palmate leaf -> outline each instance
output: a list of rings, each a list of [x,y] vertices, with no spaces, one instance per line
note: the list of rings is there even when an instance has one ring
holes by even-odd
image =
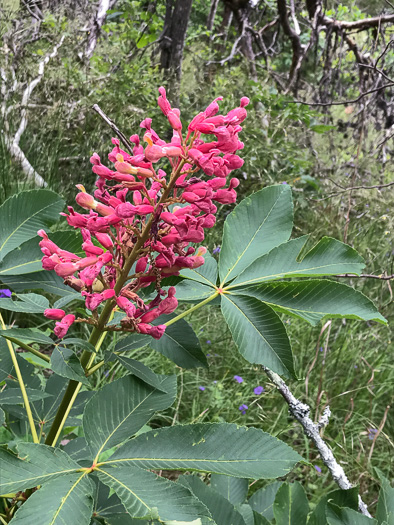
[[[306,525],[309,511],[309,504],[304,490],[301,484],[297,481],[293,483],[284,483],[279,489],[276,495],[273,507],[274,516],[276,525]]]
[[[74,473],[81,467],[69,457],[66,453],[59,449],[55,449],[42,444],[24,443],[18,443],[18,457],[4,447],[0,447],[1,474],[0,479],[0,494],[7,494],[32,488],[65,475]]]
[[[327,521],[328,525],[376,525],[378,524],[377,520],[368,517],[356,511],[349,508],[342,508],[334,504],[329,502],[326,508],[326,513]]]
[[[59,195],[49,190],[40,189],[36,190],[23,191],[7,199],[0,207],[0,223],[2,226],[0,232],[0,261],[9,253],[26,241],[36,236],[39,229],[47,227],[55,222],[59,218],[59,214],[63,209],[65,204]]]
[[[290,187],[282,185],[268,187],[244,199],[232,212],[227,218],[224,225],[223,240],[219,260],[219,273],[221,282],[226,283],[238,275],[256,259],[267,253],[275,247],[288,240],[291,234],[293,223],[293,212]]]
[[[264,365],[279,374],[287,376],[295,376],[292,352],[289,340],[284,326],[278,315],[271,307],[255,298],[242,295],[223,294],[221,304],[222,312],[231,332],[240,353],[251,363]]]
[[[75,297],[76,294],[74,290],[64,284],[63,279],[56,275],[56,273],[52,271],[42,271],[29,274],[8,276],[9,275],[0,275],[0,281],[16,292],[22,292],[26,290],[41,290],[58,296],[67,297]]]
[[[0,405],[22,404],[24,402],[23,399],[22,392],[19,387],[13,388],[6,388],[0,392]],[[26,392],[29,399],[32,402],[43,399],[50,396],[50,395],[41,390],[28,388],[27,387]]]
[[[212,522],[208,510],[188,489],[178,484],[157,476],[150,472],[145,471],[137,467],[114,465],[99,467],[95,472],[101,481],[115,491],[127,511],[135,518],[157,519],[165,523],[169,521],[176,523],[181,522],[189,522],[201,518]]]
[[[171,360],[180,367],[187,368],[208,367],[206,356],[202,351],[200,343],[193,329],[185,320],[182,319],[167,327],[163,336],[158,340],[150,339],[149,345],[155,350],[159,352]],[[153,324],[164,324],[174,317],[174,314],[160,316]]]
[[[211,489],[201,480],[195,476],[181,476],[178,481],[185,487],[189,488],[193,493],[208,509],[216,525],[246,525],[242,516],[229,501],[220,494]]]
[[[204,300],[211,296],[215,293],[215,288],[214,288],[193,280],[183,280],[176,288],[176,297],[178,301],[185,302],[199,302]]]
[[[277,492],[282,485],[282,482],[276,481],[264,487],[255,492],[249,500],[249,503],[253,510],[260,514],[269,520],[273,520],[274,518],[273,506]]]
[[[390,520],[394,523],[394,488],[390,484],[388,480],[379,469],[376,469],[377,474],[381,483],[381,489],[380,487],[379,497],[376,516],[379,523],[380,523],[386,520],[390,524]]]
[[[204,256],[205,261],[203,265],[195,269],[183,269],[179,272],[181,276],[194,281],[201,283],[210,287],[215,287],[217,283],[218,275],[218,265],[214,257],[208,252]]]
[[[147,345],[151,340],[151,336],[134,333],[122,339],[116,344],[115,348],[115,352],[123,352],[136,350],[142,348]]]
[[[314,325],[325,317],[334,318],[338,317],[351,319],[370,320],[386,323],[385,319],[377,310],[373,303],[363,294],[344,284],[328,280],[317,280],[269,283],[245,287],[244,289],[236,289],[234,293],[252,296],[268,304],[277,311],[289,314],[305,320]]]
[[[98,457],[101,453],[134,435],[153,415],[157,411],[166,409],[174,402],[176,394],[176,376],[163,376],[161,382],[161,387],[165,392],[150,387],[136,377],[127,376],[106,386],[96,393],[86,405],[83,418],[83,427],[85,436],[91,450],[93,457]]]
[[[71,349],[57,346],[52,352],[50,365],[53,371],[60,376],[80,382],[86,385],[90,384],[79,359]]]
[[[311,514],[308,521],[308,525],[327,525],[326,510],[328,501],[340,507],[347,507],[357,511],[358,507],[358,487],[354,487],[348,490],[344,490],[338,489],[331,492],[321,498]]]
[[[33,330],[21,328],[10,328],[12,329],[0,330],[0,336],[1,336],[7,339],[19,340],[26,343],[36,342],[45,345],[50,345],[55,344],[50,337],[41,332],[37,330]]]
[[[7,254],[0,264],[0,280],[4,276],[19,275],[42,271],[42,259],[43,255],[39,246],[41,237],[35,236],[22,244]],[[49,233],[49,238],[63,249],[82,257],[86,254],[81,250],[82,238],[79,232],[70,230],[68,231],[60,231],[53,233]]]
[[[298,461],[302,461],[301,456],[283,442],[260,430],[253,428],[246,428],[227,423],[215,424],[205,424],[182,425],[164,428],[143,434],[124,444],[106,461],[106,465],[129,465],[149,469],[188,470],[219,473],[242,478],[273,478],[286,475]]]
[[[39,516],[39,525],[89,525],[91,519],[93,506],[93,495],[94,487],[91,480],[83,473],[76,473],[62,476],[46,484],[41,488],[30,496],[28,500],[19,508],[12,520],[12,524],[19,525],[31,525],[36,522]]]
[[[115,356],[118,361],[133,375],[137,377],[150,386],[162,392],[167,392],[163,389],[162,382],[162,377],[153,372],[151,369],[139,361],[129,358],[122,356]]]
[[[215,474],[215,473],[211,475],[211,479],[210,481],[212,489],[224,497],[234,505],[238,505],[244,503],[247,495],[248,489],[248,480],[241,478],[237,478],[230,476]]]
[[[47,298],[41,295],[33,293],[26,294],[17,294],[18,301],[15,301],[11,298],[1,299],[1,309],[17,312],[26,313],[43,313],[45,309],[49,308],[49,302]]]
[[[365,264],[360,255],[351,247],[337,240],[327,237],[322,238],[300,261],[299,257],[308,236],[304,236],[285,243],[275,248],[269,253],[257,259],[240,274],[227,288],[231,289],[248,286],[262,282],[301,276],[302,277],[334,275],[344,273],[360,274]]]

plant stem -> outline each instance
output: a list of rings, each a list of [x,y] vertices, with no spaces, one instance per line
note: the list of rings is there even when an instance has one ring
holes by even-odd
[[[175,317],[170,320],[166,323],[165,322],[165,326],[169,326],[173,324],[179,320],[185,317],[194,311],[198,309],[207,304],[217,297],[220,293],[216,292],[214,294],[201,302]]]
[[[21,390],[24,403],[32,435],[34,443],[39,443],[39,441],[34,422],[31,410],[29,401],[19,366],[14,348],[13,347],[11,341],[7,340],[7,343],[15,371],[19,384]],[[3,330],[7,330],[2,316],[0,312],[0,323]]]
[[[50,364],[50,357],[36,350],[32,347],[13,337],[3,335],[3,337],[10,341],[14,342],[16,344],[20,347],[26,350]]]
[[[74,380],[70,380],[53,422],[44,443],[55,446],[68,414],[72,407],[78,393],[82,385],[78,382]],[[152,213],[141,235],[135,244],[129,256],[125,262],[121,274],[116,283],[114,288],[116,296],[120,293],[128,277],[130,271],[139,254],[140,250],[148,239],[155,215]],[[93,329],[88,342],[93,345],[97,351],[100,346],[107,332],[104,332],[104,328],[110,318],[113,308],[113,301],[109,300],[106,303],[102,311],[97,325]],[[172,190],[186,160],[182,159],[179,164],[157,205],[159,205],[166,200]],[[96,354],[86,350],[82,353],[80,362],[85,371],[90,367]]]

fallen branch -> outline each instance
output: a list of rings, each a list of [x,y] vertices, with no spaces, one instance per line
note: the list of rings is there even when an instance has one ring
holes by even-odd
[[[342,467],[336,460],[332,451],[320,435],[320,430],[327,425],[331,414],[329,406],[325,408],[323,414],[318,423],[314,423],[310,417],[310,407],[299,400],[293,395],[286,383],[282,380],[280,376],[266,367],[262,367],[268,377],[276,387],[289,406],[289,412],[302,426],[306,435],[314,444],[320,455],[323,462],[329,470],[333,479],[342,490],[347,490],[353,487],[346,475]],[[358,499],[360,512],[366,516],[371,517],[367,507],[359,495]]]
[[[382,275],[364,274],[357,275],[355,274],[337,274],[339,275],[335,275],[335,277],[340,278],[370,278],[379,280],[388,281],[394,279],[394,274],[390,275],[380,274]]]
[[[93,110],[97,112],[100,116],[116,134],[122,142],[124,146],[128,149],[128,150],[133,156],[133,145],[127,138],[120,130],[116,125],[113,120],[104,113],[98,105],[99,104],[94,104],[92,107]]]

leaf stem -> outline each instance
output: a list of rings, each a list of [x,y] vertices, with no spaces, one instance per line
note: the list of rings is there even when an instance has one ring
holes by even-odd
[[[39,441],[34,422],[31,410],[29,401],[20,369],[19,365],[17,360],[15,351],[12,345],[11,341],[7,340],[7,343],[15,371],[19,384],[21,390],[24,403],[32,435],[34,443],[39,443]],[[0,323],[3,330],[7,330],[2,316],[0,312]]]
[[[50,363],[50,357],[40,352],[29,345],[26,344],[16,338],[12,337],[2,334],[3,337],[8,340],[13,342],[23,349],[28,351],[36,356],[40,358],[48,363]]]
[[[165,326],[169,326],[173,324],[179,320],[185,317],[190,314],[194,311],[209,303],[219,295],[219,292],[215,292],[214,294],[201,302],[175,317],[170,320],[166,323],[165,322]]]

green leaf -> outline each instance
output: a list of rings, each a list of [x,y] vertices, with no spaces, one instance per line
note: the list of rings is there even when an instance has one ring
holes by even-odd
[[[18,510],[12,520],[12,523],[16,525],[31,525],[34,517],[39,517],[39,525],[89,525],[91,519],[93,507],[93,493],[94,487],[90,479],[86,477],[86,473],[75,473],[66,475],[56,479],[45,485],[37,491],[33,493],[23,505]]]
[[[328,525],[373,525],[379,523],[374,519],[370,518],[352,509],[346,508],[342,508],[334,504],[329,502],[326,508],[326,513],[327,521]]]
[[[327,237],[320,240],[302,259],[298,260],[303,247],[307,239],[306,235],[283,244],[254,262],[240,275],[227,288],[243,287],[262,282],[294,277],[299,276],[307,277],[314,276],[334,275],[344,273],[360,274],[364,266],[364,261],[353,248],[337,240]]]
[[[343,318],[365,320],[372,320],[383,323],[387,322],[379,313],[374,305],[365,295],[349,286],[329,280],[304,280],[306,281],[278,282],[249,286],[242,289],[237,289],[236,293],[254,297],[268,304],[276,310],[305,320],[314,325],[324,318]]]
[[[165,333],[158,341],[151,338],[150,345],[153,349],[159,352],[171,360],[180,367],[185,368],[207,367],[208,365],[206,357],[202,350],[198,339],[192,328],[183,318],[167,327]],[[158,324],[164,324],[175,316],[173,314],[160,316]]]
[[[274,518],[273,506],[277,492],[282,485],[282,482],[278,481],[269,484],[255,492],[249,500],[249,503],[253,510],[260,514],[269,520],[273,520]]]
[[[116,451],[106,464],[125,463],[147,469],[190,470],[206,472],[211,472],[244,478],[273,478],[286,475],[301,458],[296,452],[284,443],[259,429],[240,427],[234,424],[220,423],[203,423],[168,427],[143,434],[126,443]]]
[[[158,390],[165,392],[162,386],[161,377],[155,373],[148,367],[140,362],[126,357],[120,356],[116,356],[116,359],[133,375],[139,378],[145,383]]]
[[[275,247],[288,240],[291,234],[293,223],[293,213],[291,193],[290,187],[285,185],[277,185],[265,188],[245,199],[237,206],[227,218],[224,225],[223,240],[219,260],[219,273],[222,284],[226,283],[238,275],[256,259],[267,253]]]
[[[63,279],[56,275],[56,273],[52,271],[42,271],[20,276],[19,275],[11,276],[1,275],[1,281],[16,292],[22,292],[26,290],[40,290],[60,296],[69,297],[75,297],[75,291],[64,284]]]
[[[389,521],[389,516],[392,515],[391,518],[392,520],[394,516],[394,488],[390,484],[388,480],[379,469],[375,468],[377,474],[381,483],[381,487],[380,489],[376,515],[379,523],[383,522],[384,520]]]
[[[176,290],[176,297],[178,301],[185,302],[199,302],[206,299],[211,296],[215,291],[215,289],[207,286],[196,281],[189,280],[185,280],[177,285]]]
[[[10,338],[17,339],[23,342],[28,343],[36,342],[45,345],[53,345],[54,343],[52,339],[51,339],[43,333],[39,331],[21,328],[10,328],[12,329],[0,330],[0,336],[6,338]]]
[[[127,376],[105,386],[93,396],[86,406],[83,419],[83,427],[85,436],[94,457],[99,455],[104,451],[122,442],[136,433],[153,415],[156,411],[163,410],[171,406],[175,399],[174,384],[176,380],[175,376],[164,376],[161,382],[161,387],[165,392],[154,389],[145,384],[137,378],[131,376]]]
[[[11,373],[13,370],[13,364],[10,353],[7,343],[6,339],[0,337],[0,382],[4,381]]]
[[[207,507],[216,525],[246,525],[242,516],[228,500],[218,493],[209,488],[206,484],[196,476],[183,476],[178,480],[184,486],[190,489],[195,496]]]
[[[28,294],[23,294],[17,295],[19,301],[15,301],[11,298],[1,299],[1,309],[17,312],[28,313],[43,313],[45,309],[49,308],[49,302],[46,297],[37,294],[32,293]]]
[[[26,241],[36,236],[39,229],[46,228],[55,222],[59,218],[59,214],[63,209],[65,204],[59,195],[49,190],[40,189],[36,190],[23,191],[7,199],[0,207],[0,223],[2,227],[0,231],[0,261],[4,258],[6,254]]]
[[[18,443],[18,457],[4,447],[0,447],[1,470],[0,483],[0,493],[5,494],[15,492],[32,488],[53,480],[58,477],[73,473],[81,467],[70,458],[64,451],[41,444],[25,443]]]
[[[309,518],[308,525],[327,525],[326,510],[327,502],[329,501],[340,507],[348,507],[354,510],[358,510],[358,487],[354,487],[348,490],[344,490],[338,489],[331,492],[321,498]]]
[[[21,404],[24,402],[23,399],[22,392],[18,386],[14,388],[7,388],[1,391],[0,396],[0,405],[9,404],[7,405],[16,404]],[[35,389],[31,389],[27,388],[26,391],[28,397],[31,402],[43,399],[50,396],[50,395],[41,390]]]
[[[99,468],[95,471],[100,480],[116,492],[129,514],[135,518],[158,519],[165,522],[170,520],[174,522],[183,521],[189,522],[199,518],[209,518],[209,513],[205,507],[189,490],[178,484],[159,477],[154,474],[132,466],[105,466]]]
[[[53,371],[60,376],[80,382],[86,385],[90,384],[88,379],[85,375],[84,370],[79,359],[71,349],[56,346],[52,353],[50,365]]]
[[[138,334],[133,334],[122,339],[116,344],[115,348],[115,352],[123,352],[140,349],[150,343],[151,337],[146,335]]]
[[[5,420],[5,413],[1,408],[0,410],[0,426],[4,424]]]
[[[196,281],[205,285],[209,287],[214,287],[217,285],[218,273],[218,266],[215,258],[208,252],[203,256],[205,261],[203,265],[195,269],[183,269],[179,272],[181,276],[191,280]],[[178,292],[178,286],[177,289]]]
[[[256,512],[254,512],[254,525],[270,525],[270,523],[263,515],[259,514]]]
[[[42,271],[42,261],[43,254],[41,251],[39,244],[41,237],[36,236],[22,244],[5,256],[0,265],[0,279],[4,275],[19,275]],[[82,242],[82,238],[80,234],[72,230],[67,231],[60,231],[53,233],[49,233],[49,238],[56,244],[63,249],[74,253],[79,256],[86,256],[81,248]]]
[[[245,525],[255,525],[254,513],[252,509],[248,503],[244,503],[235,507],[237,511],[241,514],[245,523]]]
[[[284,483],[279,489],[276,495],[273,508],[276,525],[306,525],[308,513],[309,513],[309,504],[304,490],[301,484],[297,480],[293,483]]]
[[[270,306],[253,297],[229,294],[223,294],[221,304],[222,312],[240,352],[248,362],[263,365],[282,375],[295,377],[293,358],[290,343],[284,326],[279,317]]]
[[[91,462],[91,455],[89,447],[84,437],[78,437],[71,440],[62,449],[68,454],[70,458],[78,462],[85,461]]]
[[[216,474],[212,474],[211,479],[211,485],[212,489],[219,493],[234,505],[238,505],[244,503],[247,495],[248,489],[248,480],[241,478],[237,478],[230,476]]]

